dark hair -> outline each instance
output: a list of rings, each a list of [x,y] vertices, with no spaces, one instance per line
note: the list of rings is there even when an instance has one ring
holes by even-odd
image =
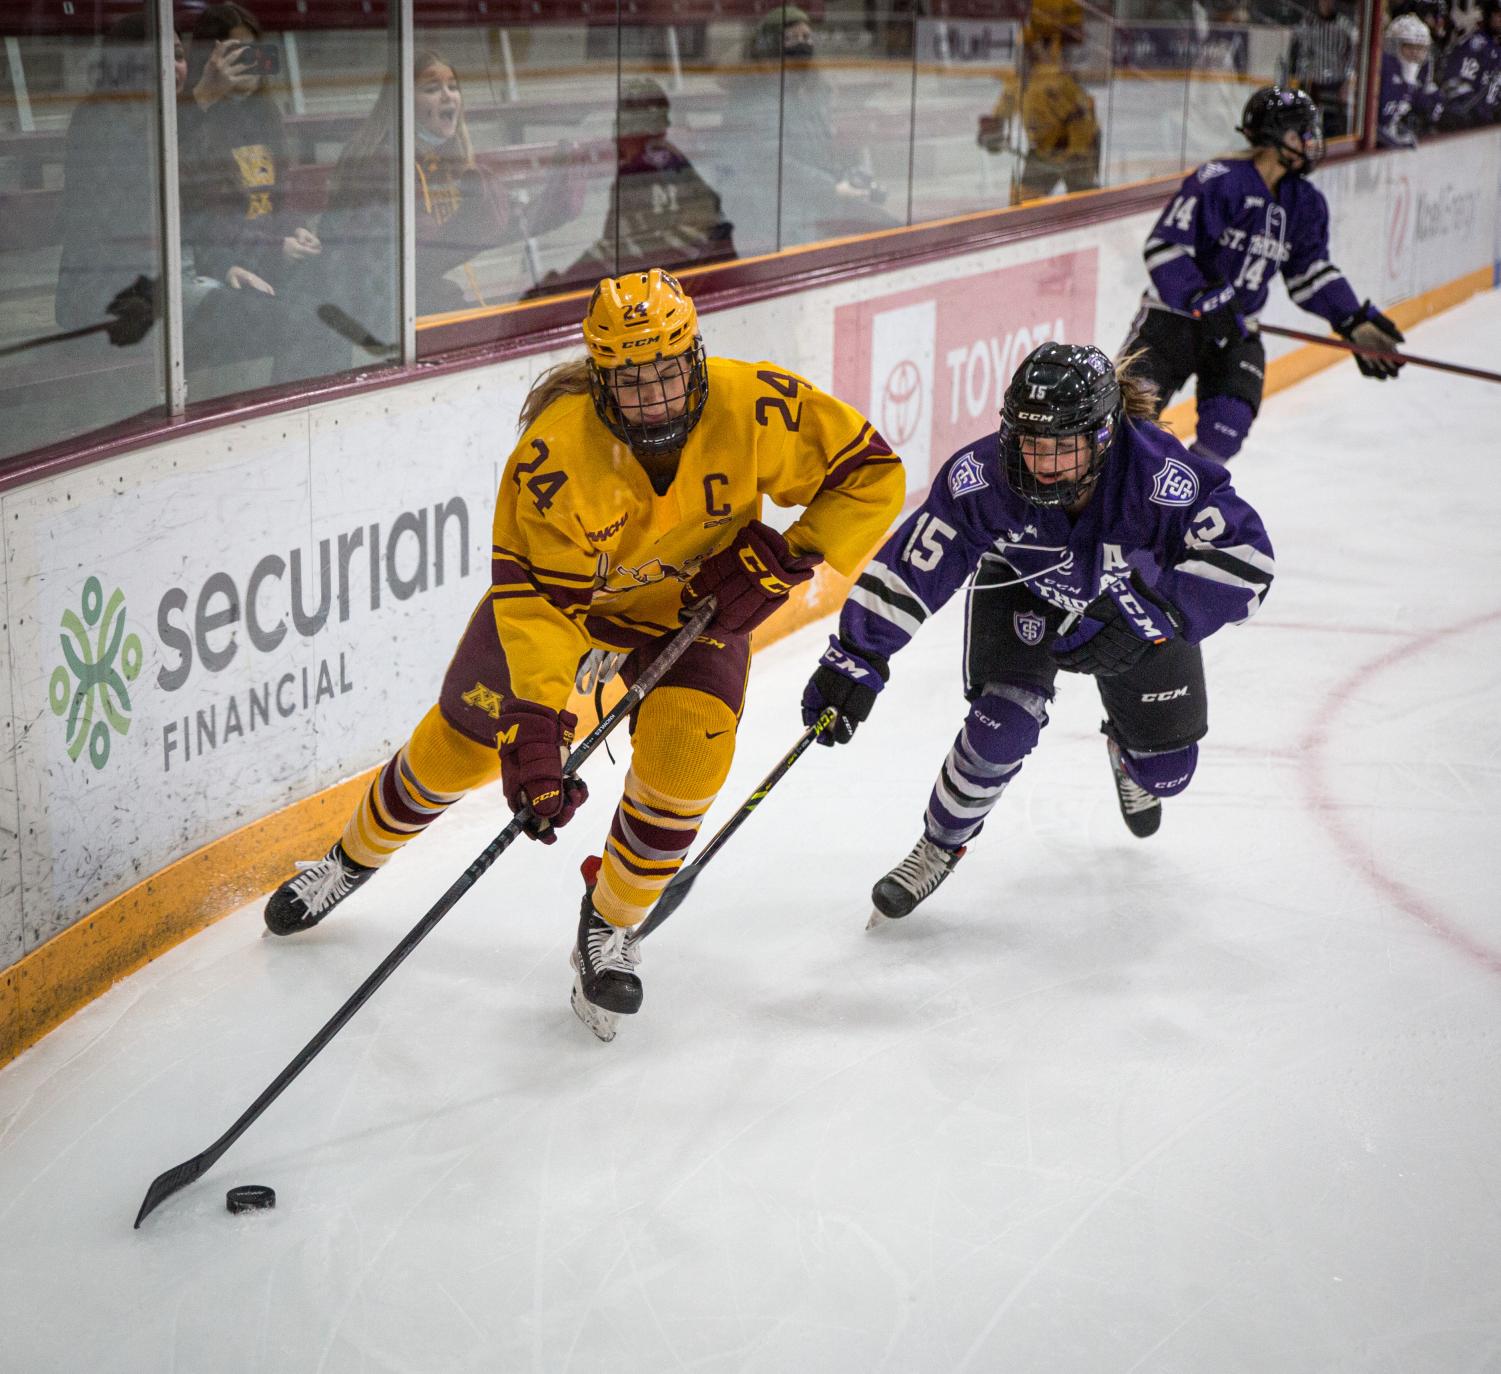
[[[254,40],[260,40],[263,34],[262,26],[254,14],[242,5],[227,0],[223,3],[210,5],[199,14],[192,30],[193,44],[190,51],[186,89],[191,90],[202,76],[214,44],[228,37],[235,28],[244,27],[250,31]]]
[[[140,96],[152,90],[154,85],[154,52],[148,44],[147,16],[143,10],[125,15],[113,22],[103,34],[97,63],[93,70],[91,94],[113,92]]]

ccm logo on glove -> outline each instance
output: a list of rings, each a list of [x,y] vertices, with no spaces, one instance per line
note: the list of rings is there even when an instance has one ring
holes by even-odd
[[[739,530],[729,546],[708,558],[688,582],[684,592],[684,603],[689,606],[713,594],[717,601],[713,626],[730,633],[749,633],[784,603],[792,587],[809,580],[821,558],[817,555],[795,555],[780,532],[754,519]]]
[[[568,822],[588,797],[587,785],[579,778],[562,772],[578,721],[570,711],[557,711],[535,702],[512,698],[502,709],[497,737],[504,795],[513,812],[525,817],[525,828],[530,837],[552,844],[556,839],[555,830]]]

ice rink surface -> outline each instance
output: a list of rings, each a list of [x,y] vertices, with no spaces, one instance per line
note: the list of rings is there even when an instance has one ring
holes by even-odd
[[[590,1037],[566,1006],[581,860],[601,840],[623,772],[599,754],[586,770],[595,798],[557,846],[512,848],[311,1067],[208,1175],[130,1227],[149,1180],[218,1137],[483,847],[506,817],[495,790],[470,798],[312,934],[263,939],[258,902],[168,954],[78,1014],[0,1074],[0,1360],[7,1374],[283,1371],[1048,1371],[1052,1374],[1494,1374],[1501,1369],[1501,934],[1495,879],[1501,832],[1501,592],[1494,530],[1501,519],[1500,389],[1417,367],[1379,386],[1345,363],[1269,400],[1233,475],[1271,530],[1280,573],[1261,616],[1206,643],[1212,720],[1195,783],[1146,843],[1127,833],[1115,807],[1092,682],[1067,678],[1043,741],[948,885],[906,922],[866,933],[869,887],[916,839],[929,786],[961,717],[958,599],[895,661],[893,682],[852,747],[808,753],[645,949],[645,1008],[608,1047]],[[710,824],[724,820],[800,730],[795,702],[829,626],[821,625],[758,656],[736,766]],[[1501,332],[1501,296],[1489,293],[1411,332],[1412,351],[1488,365]],[[232,1183],[272,1184],[276,1211],[231,1218],[223,1194]]]

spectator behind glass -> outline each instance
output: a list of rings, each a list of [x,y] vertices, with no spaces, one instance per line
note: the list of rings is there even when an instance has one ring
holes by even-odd
[[[260,24],[245,7],[228,2],[205,8],[194,26],[187,81],[190,98],[180,103],[179,128],[183,252],[192,267],[185,296],[188,366],[216,364],[274,355],[273,381],[297,380],[311,375],[302,347],[316,322],[310,314],[305,265],[322,251],[318,237],[287,210],[285,180],[289,160],[283,118],[245,46],[261,39]]]
[[[1377,130],[1377,146],[1392,148],[1417,147],[1419,133],[1426,128],[1437,104],[1438,92],[1432,80],[1430,29],[1416,15],[1409,13],[1393,19],[1388,25],[1381,69]]]
[[[753,31],[747,48],[750,61],[772,73],[781,68],[781,78],[755,82],[745,91],[747,101],[780,102],[781,150],[780,246],[800,244],[840,234],[892,227],[897,221],[879,209],[887,194],[853,156],[840,147],[833,125],[833,88],[815,63],[815,34],[808,14],[795,5],[781,5],[768,12]],[[777,127],[774,109],[752,122],[755,127]]]
[[[670,102],[660,83],[645,77],[625,79],[620,88],[617,141],[617,174],[600,238],[568,270],[549,274],[538,291],[563,290],[597,283],[600,278],[657,266],[675,268],[727,260],[736,257],[731,224],[725,219],[720,196],[706,183],[688,159],[668,138]]]
[[[1338,0],[1317,0],[1316,12],[1304,18],[1295,31],[1289,47],[1286,63],[1287,78],[1292,85],[1307,92],[1319,108],[1325,137],[1330,138],[1349,132],[1348,111],[1354,72],[1354,61],[1359,42],[1357,30],[1351,21],[1339,12]]]
[[[437,52],[422,49],[414,57],[416,311],[420,317],[490,303],[470,263],[481,254],[543,232],[579,214],[585,192],[580,167],[561,149],[542,199],[527,216],[508,194],[499,177],[478,163],[465,118],[462,91],[454,68]],[[344,148],[331,179],[328,207],[318,226],[326,257],[319,273],[323,295],[378,338],[397,329],[396,184],[394,169],[398,88],[388,77],[370,113]],[[467,290],[448,275],[463,267]]]
[[[104,36],[92,90],[73,113],[66,135],[63,190],[59,222],[61,245],[54,309],[58,325],[67,330],[103,322],[110,302],[139,276],[155,279],[160,274],[157,186],[152,149],[155,143],[155,53],[147,37],[146,17],[143,11],[116,20]],[[187,75],[186,55],[179,38],[174,49],[177,89],[180,96]],[[101,341],[92,339],[87,346],[97,348]]]
[[[1479,10],[1477,28],[1466,37],[1451,46],[1442,66],[1439,106],[1434,115],[1435,128],[1455,130],[1481,126],[1501,119],[1501,0],[1483,0]]]
[[[1094,103],[1069,67],[1070,58],[1082,48],[1084,12],[1079,0],[1034,0],[1022,30],[1023,58],[1020,73],[1003,76],[1001,95],[992,113],[980,119],[978,143],[989,152],[1010,151],[1017,159],[1022,155],[1012,128],[1018,111],[1026,135],[1027,153],[1011,183],[1011,203],[1051,196],[1060,181],[1066,193],[1098,188],[1101,141]]]

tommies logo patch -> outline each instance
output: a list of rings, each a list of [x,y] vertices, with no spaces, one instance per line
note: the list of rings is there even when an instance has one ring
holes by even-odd
[[[949,480],[951,495],[957,498],[989,487],[979,461],[971,450],[963,455],[950,471]]]
[[[1046,621],[1044,617],[1035,613],[1026,611],[1018,611],[1014,613],[1013,622],[1015,633],[1022,642],[1031,647],[1036,647],[1042,642],[1046,629]]]
[[[1175,457],[1168,457],[1153,479],[1153,490],[1149,499],[1156,504],[1173,507],[1190,505],[1197,497],[1199,489],[1198,478],[1193,469]]]

